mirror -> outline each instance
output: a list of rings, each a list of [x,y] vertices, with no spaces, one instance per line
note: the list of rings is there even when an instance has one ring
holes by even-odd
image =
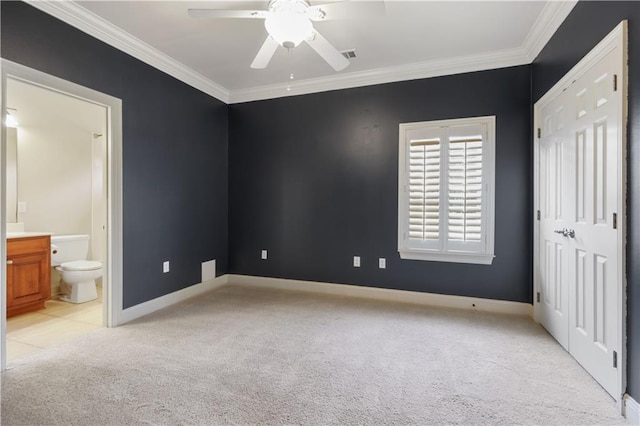
[[[7,197],[6,202],[6,223],[13,223],[17,222],[17,141],[17,129],[9,127],[7,129],[7,145],[6,184]]]

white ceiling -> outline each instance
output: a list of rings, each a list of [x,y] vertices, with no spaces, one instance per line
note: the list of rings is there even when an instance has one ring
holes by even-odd
[[[235,102],[417,78],[529,63],[574,6],[576,1],[387,1],[384,17],[316,22],[314,27],[339,50],[356,49],[358,57],[343,71],[337,73],[304,42],[289,53],[280,47],[266,69],[255,70],[248,67],[267,36],[262,19],[193,19],[187,13],[188,8],[266,9],[269,1],[93,1],[65,2],[63,19],[90,33],[87,29],[108,30],[106,40],[116,38],[151,58],[146,62],[160,61],[174,75],[226,102]],[[33,5],[60,17],[61,5],[56,5],[54,9],[40,6],[36,1]],[[326,1],[312,1],[313,5]]]

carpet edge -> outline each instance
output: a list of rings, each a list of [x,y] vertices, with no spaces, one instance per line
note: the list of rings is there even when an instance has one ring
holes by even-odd
[[[122,310],[119,320],[117,325],[121,325],[149,314],[212,290],[222,287],[228,283],[228,275],[222,275],[214,279],[193,285],[185,288],[159,297]]]
[[[228,274],[227,279],[227,284],[232,285],[236,284],[251,285],[278,289],[310,292],[342,296],[356,297],[440,307],[473,310],[485,312],[526,316],[533,318],[533,306],[527,303],[470,297],[429,293],[341,284],[318,282],[255,276]]]

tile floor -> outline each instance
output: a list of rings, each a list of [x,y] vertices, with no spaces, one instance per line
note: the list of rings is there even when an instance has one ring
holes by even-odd
[[[87,333],[102,327],[103,321],[102,299],[100,296],[97,300],[80,304],[74,304],[57,300],[46,301],[45,309],[17,316],[7,319],[7,365],[17,359],[70,339]],[[102,293],[98,287],[98,295]]]

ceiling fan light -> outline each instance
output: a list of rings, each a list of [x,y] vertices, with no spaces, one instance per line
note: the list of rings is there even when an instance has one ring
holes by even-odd
[[[313,32],[313,26],[310,20],[305,15],[294,13],[274,13],[265,19],[265,27],[272,38],[276,40],[281,45],[287,48],[291,48],[297,46],[303,41],[311,36]]]

